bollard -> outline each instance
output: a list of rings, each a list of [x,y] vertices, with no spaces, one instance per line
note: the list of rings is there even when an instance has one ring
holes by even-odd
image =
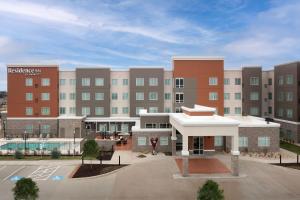
[[[281,153],[280,156],[280,166],[282,162],[281,161]]]
[[[299,164],[299,154],[297,154],[297,164]]]
[[[119,156],[119,167],[120,165],[120,154]]]

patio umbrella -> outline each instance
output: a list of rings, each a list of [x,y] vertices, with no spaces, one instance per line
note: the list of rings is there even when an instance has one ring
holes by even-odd
[[[127,133],[120,133],[117,135],[122,136],[129,136],[131,134]]]

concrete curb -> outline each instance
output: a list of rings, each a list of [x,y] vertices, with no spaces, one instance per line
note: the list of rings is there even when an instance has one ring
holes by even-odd
[[[240,176],[234,176],[230,174],[220,174],[216,175],[208,174],[190,174],[189,176],[185,177],[184,177],[179,173],[177,174],[173,174],[173,179],[238,179],[245,178],[249,175],[243,174],[238,175]]]

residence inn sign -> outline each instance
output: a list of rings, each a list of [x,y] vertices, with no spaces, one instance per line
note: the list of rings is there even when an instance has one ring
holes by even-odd
[[[41,73],[41,69],[37,68],[31,68],[15,67],[9,67],[8,69],[8,73],[11,74],[20,74],[33,75],[37,75]]]

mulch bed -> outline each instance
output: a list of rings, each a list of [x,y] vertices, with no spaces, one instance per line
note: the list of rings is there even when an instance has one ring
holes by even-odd
[[[300,162],[299,164],[295,163],[283,163],[281,164],[277,163],[273,163],[275,164],[271,164],[274,165],[279,166],[286,167],[294,169],[300,170]]]
[[[72,177],[73,178],[77,178],[90,177],[99,175],[107,173],[121,168],[128,165],[107,164],[84,164],[79,167]]]

